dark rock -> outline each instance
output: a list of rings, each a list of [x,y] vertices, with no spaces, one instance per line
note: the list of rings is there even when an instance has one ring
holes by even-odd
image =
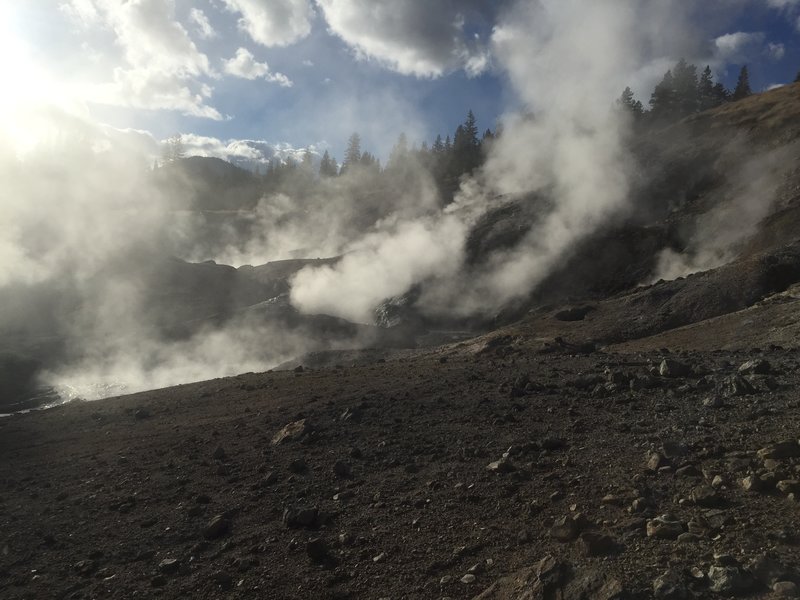
[[[97,568],[97,563],[93,560],[82,560],[74,564],[73,568],[78,574],[84,577],[89,577]]]
[[[779,460],[783,459],[800,457],[800,444],[795,440],[790,440],[777,443],[758,450],[757,454],[759,458],[763,460],[770,459],[774,459]]]
[[[225,535],[231,529],[231,521],[222,515],[217,515],[208,523],[203,532],[204,537],[209,540],[217,539]]]
[[[738,368],[738,372],[742,374],[749,374],[766,375],[771,372],[771,366],[768,361],[761,359],[754,359],[746,362]]]
[[[676,570],[672,569],[667,571],[655,579],[653,583],[653,591],[656,598],[663,600],[686,600],[694,598],[686,584],[684,575]]]
[[[319,527],[320,523],[320,517],[319,510],[315,507],[309,507],[307,508],[288,508],[284,510],[282,520],[286,527],[292,529],[297,529],[301,528],[308,529],[315,529]]]
[[[689,377],[692,373],[691,368],[687,365],[672,359],[664,359],[659,366],[659,374],[663,377],[674,378]]]
[[[751,383],[739,375],[735,375],[725,379],[722,384],[721,389],[722,393],[727,397],[736,397],[755,394],[757,390],[755,388]]]
[[[598,556],[605,556],[617,553],[620,550],[619,545],[615,539],[608,535],[596,532],[585,532],[580,535],[579,544],[584,554],[591,557]]]
[[[792,479],[793,480],[784,480],[778,481],[775,487],[779,491],[784,494],[800,494],[800,481]]]
[[[706,508],[718,508],[724,504],[724,501],[711,486],[704,485],[693,488],[691,495],[691,500],[697,505]]]
[[[293,460],[289,463],[288,467],[289,471],[296,474],[300,474],[305,472],[308,468],[305,461],[302,457]]]
[[[773,556],[767,554],[763,554],[753,559],[747,566],[747,569],[757,581],[766,587],[772,587],[776,582],[793,579],[796,575]]]
[[[797,584],[791,581],[781,581],[772,585],[772,590],[777,598],[800,598],[800,589]]]
[[[707,575],[709,582],[709,588],[712,592],[729,595],[740,595],[748,592],[752,587],[752,581],[738,566],[719,566],[715,565],[710,567]]]

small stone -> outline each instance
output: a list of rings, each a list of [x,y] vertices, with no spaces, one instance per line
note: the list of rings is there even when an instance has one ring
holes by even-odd
[[[696,466],[692,465],[686,465],[676,470],[675,474],[677,477],[692,478],[697,478],[702,477],[702,473],[700,471]]]
[[[685,584],[683,576],[677,570],[668,570],[654,580],[653,585],[654,596],[659,599],[668,600],[687,600],[693,597]]]
[[[284,427],[273,437],[272,442],[273,445],[279,445],[291,441],[299,441],[305,436],[309,434],[314,429],[306,419],[302,419],[288,424]]]
[[[204,537],[209,540],[220,538],[230,530],[231,522],[222,515],[217,515],[209,522],[203,532]]]
[[[560,542],[565,543],[574,541],[578,536],[580,532],[580,528],[578,523],[573,517],[567,516],[556,520],[554,524],[550,529],[550,536]]]
[[[787,598],[800,598],[800,590],[795,582],[787,581],[780,581],[782,582],[777,582],[771,587],[776,596]]]
[[[778,460],[790,458],[796,458],[800,457],[800,444],[795,440],[776,443],[758,450],[757,454],[759,458],[763,460],[770,459],[774,459]]]
[[[786,494],[800,494],[800,481],[796,480],[782,480],[777,482],[776,487],[781,493]]]
[[[383,562],[386,558],[386,553],[382,552],[372,558],[373,563],[379,563]]]
[[[614,554],[619,550],[619,546],[615,539],[608,535],[596,532],[585,532],[580,535],[579,543],[585,555],[590,557],[603,556]]]
[[[677,538],[677,542],[683,544],[695,544],[701,541],[702,537],[696,534],[687,532],[680,534]]]
[[[687,365],[671,359],[664,359],[659,366],[659,373],[662,377],[673,378],[687,377],[687,376],[691,375],[691,368]]]
[[[440,585],[444,586],[452,584],[452,583],[454,579],[452,576],[446,575],[447,576],[443,576],[440,580]]]
[[[697,505],[706,508],[718,508],[724,504],[724,501],[711,486],[703,485],[694,488],[691,493],[692,501]]]
[[[715,395],[716,396],[711,396],[704,399],[702,403],[705,408],[714,409],[722,408],[724,406],[724,402],[722,398]]]
[[[652,537],[660,539],[664,539],[675,540],[680,534],[684,532],[684,526],[681,522],[674,519],[667,515],[663,515],[646,522],[646,531],[647,537]]]
[[[487,465],[487,470],[499,473],[508,473],[516,471],[516,467],[510,459],[506,457],[504,457],[499,460],[492,462]]]
[[[647,470],[655,472],[664,466],[668,466],[668,462],[664,456],[659,453],[655,452],[650,452],[647,457],[646,466]]]
[[[751,474],[742,479],[741,483],[741,487],[746,491],[751,492],[759,492],[763,490],[764,486],[762,481],[756,474]]]
[[[158,568],[160,572],[166,575],[170,575],[175,573],[178,571],[180,564],[178,560],[173,558],[165,558],[159,563]]]
[[[739,568],[734,566],[718,566],[714,565],[708,570],[709,589],[713,592],[730,595],[737,595],[747,591],[751,588],[750,583]]]
[[[726,379],[722,386],[722,391],[725,396],[730,397],[735,397],[749,395],[756,393],[755,387],[748,381],[739,375],[735,375]]]
[[[318,527],[319,523],[319,510],[315,507],[309,507],[307,508],[288,508],[284,510],[282,519],[287,528],[294,529],[304,528],[307,529],[314,529]]]
[[[474,583],[477,579],[475,575],[469,573],[465,575],[460,579],[461,583],[466,584],[470,584]]]
[[[738,368],[738,372],[742,374],[749,374],[766,375],[771,372],[771,366],[768,361],[760,359],[753,359],[755,360],[750,360],[744,363]]]

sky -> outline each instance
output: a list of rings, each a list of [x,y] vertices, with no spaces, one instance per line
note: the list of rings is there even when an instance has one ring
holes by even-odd
[[[36,143],[36,135],[13,114],[38,106],[52,107],[120,133],[134,135],[145,152],[157,152],[159,141],[180,132],[189,153],[229,158],[263,152],[286,156],[310,146],[316,153],[328,149],[339,159],[352,132],[362,135],[362,147],[385,159],[401,132],[417,143],[453,132],[471,108],[481,129],[491,128],[522,103],[495,55],[494,28],[514,0],[25,0],[0,0],[0,72],[5,79],[0,107],[3,127],[23,146]],[[668,55],[658,51],[648,69],[631,75],[631,86],[646,105],[653,85],[681,54],[699,66],[711,65],[716,77],[732,88],[742,64],[748,64],[754,91],[792,81],[800,69],[800,0],[685,0],[694,9],[684,37]]]

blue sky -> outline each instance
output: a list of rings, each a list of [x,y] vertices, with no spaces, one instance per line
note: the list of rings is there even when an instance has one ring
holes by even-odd
[[[451,133],[471,107],[482,129],[493,127],[505,112],[520,107],[519,97],[492,51],[492,28],[513,5],[535,0],[403,0],[36,0],[0,5],[3,66],[17,74],[11,85],[26,101],[35,96],[49,96],[94,121],[116,128],[141,130],[159,141],[178,131],[187,136],[187,144],[202,153],[224,155],[232,140],[255,139],[286,148],[328,148],[340,158],[349,133],[360,132],[365,148],[385,157],[401,131],[415,141],[430,140],[438,133]],[[754,90],[792,81],[800,68],[800,0],[688,0],[676,3],[684,12],[680,43],[652,51],[650,63],[631,76],[631,85],[646,104],[652,84],[680,54],[701,66],[708,63],[728,86],[734,85],[741,63],[749,64]],[[623,0],[646,5],[649,0]]]

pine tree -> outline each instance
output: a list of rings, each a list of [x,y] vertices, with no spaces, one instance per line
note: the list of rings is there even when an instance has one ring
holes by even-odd
[[[436,154],[440,154],[444,152],[445,148],[444,143],[442,140],[441,135],[437,135],[437,136],[432,146],[432,151]]]
[[[640,118],[644,113],[644,109],[641,101],[635,100],[633,92],[630,87],[626,87],[619,98],[616,102],[617,107],[627,113],[631,114],[636,119]]]
[[[650,103],[651,109],[650,113],[653,119],[661,121],[666,121],[674,119],[677,113],[677,101],[674,84],[674,78],[671,70],[667,70],[661,82],[657,84],[651,96]]]
[[[449,135],[447,135],[444,145],[444,152],[448,153],[452,150],[452,146],[451,139]]]
[[[705,111],[718,105],[718,101],[715,93],[712,72],[710,66],[707,65],[703,71],[700,77],[697,88],[698,104],[698,109],[701,111]]]
[[[731,93],[720,81],[714,85],[714,94],[715,106],[718,106],[727,102],[731,101]]]
[[[673,82],[675,93],[677,113],[679,117],[684,117],[696,112],[698,108],[698,88],[697,69],[695,65],[687,63],[682,57],[673,69]]]
[[[737,84],[732,96],[732,101],[738,101],[752,95],[752,92],[749,81],[749,75],[748,68],[745,64],[741,70],[738,79]]]
[[[353,133],[349,139],[344,161],[341,168],[340,174],[344,174],[350,167],[359,164],[361,159],[361,139],[358,133]]]

